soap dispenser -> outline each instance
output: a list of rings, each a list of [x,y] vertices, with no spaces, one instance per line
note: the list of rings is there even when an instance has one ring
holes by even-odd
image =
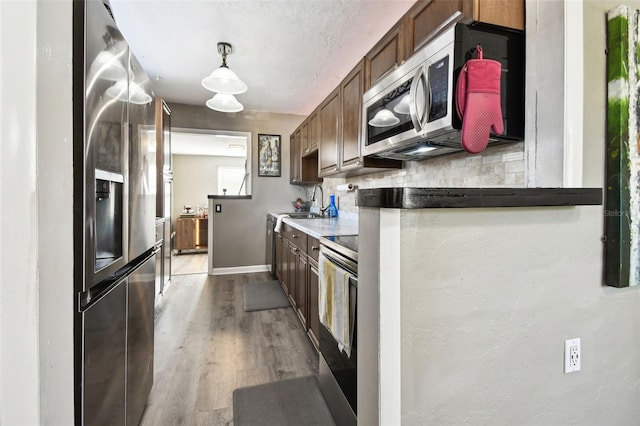
[[[335,195],[330,193],[329,197],[330,201],[326,211],[328,217],[337,217],[338,215],[338,210],[335,203]]]

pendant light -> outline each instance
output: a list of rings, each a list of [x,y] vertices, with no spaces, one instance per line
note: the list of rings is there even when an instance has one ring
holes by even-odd
[[[210,108],[217,111],[230,113],[233,112],[238,112],[243,110],[243,105],[235,99],[234,95],[222,93],[217,93],[214,97],[206,102],[206,106]]]
[[[222,42],[217,44],[218,51],[222,56],[222,65],[202,80],[202,86],[208,90],[222,94],[234,95],[243,93],[247,91],[247,85],[239,79],[235,72],[229,69],[226,62],[227,55],[232,52],[232,48],[230,44]]]

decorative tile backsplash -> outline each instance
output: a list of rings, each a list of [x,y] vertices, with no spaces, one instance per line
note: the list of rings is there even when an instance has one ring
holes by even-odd
[[[322,185],[324,190],[326,204],[330,194],[335,193],[339,210],[357,213],[358,208],[355,204],[355,191],[350,192],[336,191],[337,185],[348,183],[354,184],[359,188],[396,187],[524,187],[524,141],[487,148],[482,154],[472,155],[464,152],[437,157],[427,160],[406,162],[403,169],[367,175],[344,178],[325,178]]]

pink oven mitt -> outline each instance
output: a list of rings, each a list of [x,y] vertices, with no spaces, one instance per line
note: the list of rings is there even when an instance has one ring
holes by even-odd
[[[457,100],[456,105],[458,115],[462,120],[461,144],[467,152],[475,154],[484,150],[488,144],[490,129],[498,136],[504,132],[500,92],[501,64],[497,61],[483,59],[482,47],[477,45],[477,59],[469,59],[463,67],[458,80],[456,95]]]

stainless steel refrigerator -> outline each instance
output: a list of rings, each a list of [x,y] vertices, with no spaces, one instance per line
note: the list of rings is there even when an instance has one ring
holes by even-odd
[[[96,424],[139,424],[153,381],[153,327],[156,242],[155,233],[155,114],[154,95],[151,82],[132,53],[102,1],[88,0],[74,2],[73,55],[74,153],[74,283],[77,302],[74,310],[76,423],[85,425]]]

